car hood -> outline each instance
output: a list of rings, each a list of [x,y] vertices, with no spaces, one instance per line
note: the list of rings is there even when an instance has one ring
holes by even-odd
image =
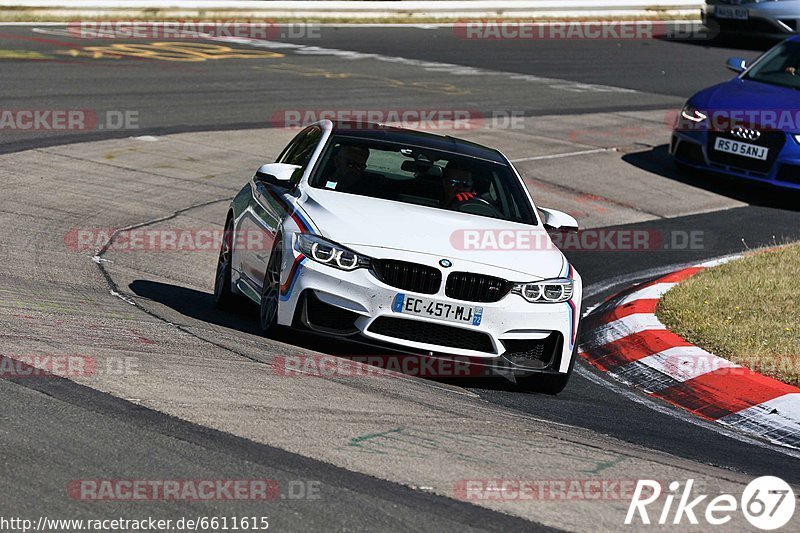
[[[796,17],[800,6],[800,0],[774,0],[770,2],[757,2],[753,0],[747,0],[741,3],[741,7],[745,7],[754,12],[760,14],[762,13],[777,17],[785,16],[791,18]],[[781,33],[776,28],[775,33]]]
[[[302,207],[322,236],[371,256],[381,249],[397,250],[434,256],[438,259],[461,260],[517,272],[524,275],[543,279],[557,277],[563,273],[566,261],[561,251],[554,247],[546,231],[540,226],[534,226],[439,209],[320,189],[309,189]],[[502,234],[506,239],[503,245],[493,245]],[[467,233],[474,239],[464,244]]]
[[[778,113],[790,113],[793,120],[782,122],[790,125],[783,130],[787,131],[795,129],[791,126],[797,124],[796,118],[800,115],[800,91],[788,88],[744,79],[735,78],[727,82],[710,87],[699,92],[689,100],[689,104],[697,108],[710,113],[720,112],[729,115],[734,111],[774,111]]]

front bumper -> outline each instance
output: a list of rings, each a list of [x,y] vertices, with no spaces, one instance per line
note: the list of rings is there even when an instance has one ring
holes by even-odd
[[[800,190],[800,145],[788,134],[780,132],[785,138],[777,154],[768,166],[764,168],[745,168],[741,165],[749,164],[744,160],[735,161],[736,158],[726,158],[710,153],[709,132],[705,130],[674,130],[671,139],[669,152],[675,161],[690,168],[756,181],[778,187]]]
[[[420,294],[386,285],[365,268],[348,272],[315,262],[292,249],[292,263],[285,264],[283,284],[287,289],[281,296],[277,321],[283,325],[293,325],[299,322],[321,333],[345,336],[357,335],[377,343],[387,343],[415,351],[439,355],[465,356],[476,361],[507,366],[541,372],[567,372],[571,361],[579,323],[582,288],[580,276],[570,267],[564,268],[574,279],[574,299],[564,303],[530,303],[518,295],[510,293],[497,302],[467,302],[450,298],[444,295],[444,281],[437,294]],[[401,313],[393,310],[392,304],[398,293],[456,305],[479,306],[483,308],[481,323],[475,326],[459,324],[438,319]],[[385,259],[403,260],[436,267],[436,258],[421,254],[387,252]],[[480,265],[472,264],[467,270],[494,275],[481,270]]]

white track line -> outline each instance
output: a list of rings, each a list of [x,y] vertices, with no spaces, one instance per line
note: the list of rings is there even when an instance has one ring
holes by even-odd
[[[539,156],[533,156],[509,160],[513,163],[524,162],[528,161],[553,159],[584,155],[607,152],[610,151],[615,151],[615,148],[597,148],[599,149],[594,149],[571,152]]]

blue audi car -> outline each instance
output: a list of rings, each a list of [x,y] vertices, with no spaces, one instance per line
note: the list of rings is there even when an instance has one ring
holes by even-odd
[[[794,36],[784,41],[765,53],[749,66],[740,58],[730,58],[726,66],[740,74],[729,81],[702,90],[689,99],[677,117],[670,144],[670,154],[680,170],[703,170],[761,182],[785,188],[800,189],[800,36]]]

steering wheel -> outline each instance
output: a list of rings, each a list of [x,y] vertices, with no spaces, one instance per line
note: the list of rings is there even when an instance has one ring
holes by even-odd
[[[491,217],[494,218],[503,218],[503,214],[493,205],[485,199],[476,196],[462,203],[458,204],[457,210],[461,212]]]

